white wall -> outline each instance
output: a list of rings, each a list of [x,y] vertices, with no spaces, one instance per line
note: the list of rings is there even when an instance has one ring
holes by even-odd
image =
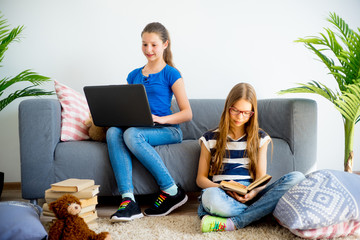
[[[255,1],[237,0],[185,0],[181,1],[165,0],[146,1],[142,0],[125,1],[113,0],[0,0],[0,10],[12,27],[22,25],[26,27],[21,41],[10,46],[2,65],[0,79],[6,76],[13,76],[23,70],[30,68],[44,75],[49,76],[79,91],[86,85],[125,83],[126,76],[133,69],[147,63],[141,52],[141,42],[140,33],[146,24],[153,21],[162,22],[169,30],[172,40],[172,46],[175,64],[182,72],[189,98],[225,98],[228,92],[235,83],[245,81],[254,85],[260,98],[276,98],[279,90],[295,86],[295,82],[320,81],[331,87],[336,87],[335,82],[324,67],[302,44],[292,42],[298,38],[317,34],[330,25],[326,20],[329,12],[337,12],[354,30],[360,26],[360,1],[356,0],[287,0],[259,0]],[[305,97],[315,99],[318,104],[318,169],[327,168],[343,170],[343,126],[341,116],[334,108],[331,103],[314,95],[301,95],[289,94],[281,97]],[[20,100],[16,100],[0,113],[0,171],[5,171],[5,182],[20,182],[20,170],[17,110]],[[355,170],[360,170],[360,133],[359,126],[355,128]],[[53,89],[52,83],[43,88]],[[17,90],[15,86],[10,91]]]

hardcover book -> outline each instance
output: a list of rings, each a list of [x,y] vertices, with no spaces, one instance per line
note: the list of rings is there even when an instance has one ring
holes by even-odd
[[[90,215],[89,215],[82,217],[86,223],[92,222],[93,221],[97,219],[98,217],[97,211],[95,211]]]
[[[70,194],[80,199],[85,198],[91,198],[95,196],[95,195],[99,193],[99,189],[100,185],[93,185],[93,186],[86,188],[78,192],[70,192],[67,194]],[[52,189],[47,189],[45,192],[45,199],[56,199],[67,193],[62,192],[57,192],[50,190]]]
[[[86,216],[82,216],[78,215],[81,217],[82,217],[85,222],[85,223],[90,224],[88,223],[93,223],[97,222],[95,221],[98,217],[97,211],[94,211],[90,212],[90,214],[86,214]],[[55,222],[56,220],[55,216],[47,216],[49,217],[53,220],[49,220],[52,222]]]
[[[96,210],[96,205],[89,205],[91,206],[83,207],[81,210],[79,214],[79,216],[83,216],[90,215],[86,213],[89,213],[90,211],[90,213]],[[43,211],[44,215],[51,216],[55,216],[55,214],[49,209],[49,205],[46,203],[44,203],[43,206]]]
[[[95,184],[94,180],[90,179],[82,179],[71,178],[52,184],[51,185],[51,190],[55,192],[78,192],[89,187],[94,185]]]
[[[78,214],[79,217],[85,218],[92,215],[96,212],[96,210],[92,210],[92,211],[81,213]],[[53,218],[56,218],[55,213],[51,211],[49,211],[43,210],[42,214],[45,216]]]
[[[252,190],[257,187],[262,186],[266,184],[270,181],[272,177],[269,175],[267,174],[262,177],[258,179],[253,182],[248,186],[247,187],[239,183],[232,181],[233,182],[227,181],[221,181],[220,185],[219,187],[224,190],[228,191],[232,191],[237,193],[241,195],[245,195],[246,194]]]
[[[98,204],[98,197],[96,194],[96,196],[89,198],[81,198],[79,199],[81,204],[82,209],[83,208],[91,205],[95,205]],[[50,203],[55,201],[58,199],[54,198],[45,198],[46,203],[50,204]]]

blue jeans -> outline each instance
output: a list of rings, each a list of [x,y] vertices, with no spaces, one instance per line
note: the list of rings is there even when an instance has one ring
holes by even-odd
[[[206,215],[210,215],[222,217],[231,218],[237,229],[243,228],[253,222],[258,220],[267,215],[273,212],[279,200],[290,188],[298,183],[305,178],[304,174],[300,172],[292,172],[285,175],[258,193],[256,197],[251,201],[245,204],[241,203],[230,196],[222,189],[215,187],[208,188],[203,190],[200,200],[201,202],[198,210],[198,214],[200,218]]]
[[[156,151],[153,146],[176,143],[180,143],[182,140],[182,132],[178,124],[168,127],[132,127],[125,129],[114,127],[109,128],[106,135],[109,155],[110,160],[113,170],[120,194],[127,193],[133,193],[132,172],[132,165],[131,152],[154,177],[162,191],[174,185],[175,183],[159,154]]]

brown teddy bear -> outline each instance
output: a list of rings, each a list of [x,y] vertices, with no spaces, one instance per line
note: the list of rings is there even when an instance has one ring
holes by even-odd
[[[90,114],[89,120],[88,118],[85,122],[85,125],[89,128],[88,131],[89,136],[91,140],[97,141],[106,142],[106,132],[108,128],[106,127],[99,127],[94,124],[90,113],[89,116]]]
[[[98,234],[91,230],[82,218],[78,216],[81,210],[81,204],[78,198],[70,194],[66,194],[59,198],[55,201],[50,203],[49,206],[50,210],[54,212],[57,219],[51,226],[49,230],[49,236],[48,240],[70,240],[81,239],[112,240],[111,235],[107,232],[102,232]]]

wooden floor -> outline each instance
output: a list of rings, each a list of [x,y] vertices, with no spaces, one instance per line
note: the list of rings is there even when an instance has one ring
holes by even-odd
[[[120,197],[98,197],[98,204],[96,208],[98,213],[98,217],[110,217],[117,209],[120,203],[121,199]],[[197,214],[198,200],[199,192],[192,192],[187,194],[189,198],[186,204],[177,209],[172,212],[173,215],[189,215],[196,216]],[[22,199],[21,194],[21,190],[17,187],[10,187],[10,189],[5,186],[4,187],[0,200],[0,202],[7,201],[18,201],[29,202],[28,200]],[[135,198],[139,204],[142,210],[143,211],[151,205],[155,196],[140,196]],[[44,203],[44,199],[39,199],[38,203],[41,207]]]

